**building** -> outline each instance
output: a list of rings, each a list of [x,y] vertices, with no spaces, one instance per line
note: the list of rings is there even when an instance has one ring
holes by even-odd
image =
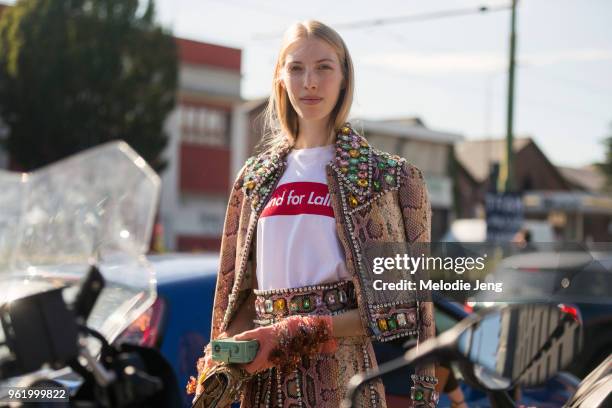
[[[162,175],[162,193],[159,217],[163,229],[164,245],[167,249],[184,251],[215,250],[219,248],[228,195],[234,175],[231,170],[232,121],[234,108],[242,102],[240,95],[241,75],[241,50],[212,44],[177,38],[179,57],[179,77],[177,95],[177,106],[166,120],[166,129],[170,140],[164,155],[168,162],[168,166]]]
[[[496,180],[496,168],[504,159],[506,145],[505,139],[486,139],[484,140],[468,140],[458,143],[455,147],[455,155],[459,168],[456,174],[457,183],[460,187],[458,191],[458,218],[484,218],[484,197],[487,191],[492,191]],[[558,170],[548,159],[531,138],[513,138],[513,145],[514,159],[516,164],[514,172],[515,178],[515,185],[519,191],[539,190],[556,191],[569,191],[572,187]]]
[[[603,194],[597,189],[603,185],[603,177],[591,168],[575,169],[554,166],[531,138],[525,137],[513,139],[513,146],[515,166],[514,173],[514,184],[518,191],[522,192],[526,220],[535,220],[547,222],[556,232],[558,239],[565,241],[611,241],[612,198]],[[457,193],[458,218],[485,218],[484,198],[487,191],[493,191],[498,167],[505,154],[505,139],[488,139],[486,140],[469,140],[458,143],[455,147],[457,165],[456,180],[458,186]]]

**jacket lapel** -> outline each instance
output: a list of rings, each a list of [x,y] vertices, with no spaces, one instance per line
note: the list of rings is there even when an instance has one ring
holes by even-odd
[[[283,143],[270,151],[248,159],[246,164],[247,168],[243,185],[245,195],[250,199],[252,208],[257,215],[265,204],[276,183],[284,171],[286,164],[286,157],[291,149],[289,142],[285,139]]]
[[[346,191],[347,203],[350,208],[355,208],[368,201],[376,184],[372,179],[373,172],[372,165],[372,150],[366,139],[357,133],[346,123],[341,129],[336,138],[336,144],[335,159],[330,165],[336,174],[341,185]]]

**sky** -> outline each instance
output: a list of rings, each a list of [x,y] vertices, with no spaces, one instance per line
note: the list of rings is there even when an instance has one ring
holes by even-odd
[[[510,18],[510,10],[348,29],[339,25],[371,19],[415,15],[440,11],[477,8],[483,5],[496,7],[510,4],[510,0],[376,0],[304,0],[156,0],[157,20],[177,36],[242,49],[242,96],[247,99],[267,96],[271,87],[272,71],[280,46],[282,34],[294,21],[316,19],[336,28],[347,44],[355,65],[356,87],[352,116],[367,119],[379,119],[419,116],[429,128],[461,134],[467,139],[505,136]],[[612,0],[519,0],[517,23],[517,60],[514,127],[516,136],[531,136],[555,165],[580,166],[603,160],[604,150],[601,140],[612,133],[612,23]]]

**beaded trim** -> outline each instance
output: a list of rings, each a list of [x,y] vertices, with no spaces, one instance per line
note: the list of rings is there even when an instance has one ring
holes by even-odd
[[[259,156],[251,157],[247,160],[243,181],[242,188],[246,196],[251,199],[252,208],[257,212],[265,202],[268,194],[272,192],[275,184],[275,180],[270,180],[270,176],[282,174],[281,170],[286,166],[285,158],[291,147],[286,139],[283,144],[274,151]]]
[[[291,315],[338,315],[357,308],[357,301],[353,281],[344,281],[288,289],[266,290],[267,291],[254,290],[256,296],[255,303],[255,310],[257,318],[254,323],[259,326],[264,326],[275,323],[281,319]]]
[[[370,395],[371,400],[373,408],[377,406],[377,396],[375,388],[373,383],[371,381],[368,383],[370,394]],[[362,352],[364,359],[364,365],[365,371],[368,371],[371,367],[366,345],[362,343]]]
[[[253,291],[256,296],[283,295],[288,294],[294,294],[306,292],[317,291],[322,290],[335,289],[341,286],[345,285],[352,281],[339,281],[337,282],[327,283],[316,285],[305,286],[296,288],[287,288],[266,290],[262,290],[254,289]]]
[[[275,174],[270,183],[271,187],[258,204],[254,206],[255,216],[251,216],[244,244],[242,248],[243,250],[239,267],[236,273],[236,279],[233,285],[232,290],[228,298],[228,303],[221,327],[221,330],[226,330],[228,326],[231,316],[230,314],[236,301],[239,291],[242,286],[242,280],[244,277],[244,272],[247,266],[249,252],[254,233],[256,231],[257,223],[264,202],[266,202],[280,178],[282,171],[280,171]],[[286,166],[286,162],[282,161],[280,166],[274,166],[283,168]]]
[[[384,342],[408,336],[418,336],[418,330],[407,329],[400,327],[391,330],[385,331],[381,329],[382,323],[380,320],[384,315],[386,326],[389,329],[389,320],[397,320],[398,315],[393,315],[390,310],[380,312],[380,308],[391,308],[395,306],[401,305],[407,308],[414,307],[413,303],[409,305],[401,302],[392,302],[388,303],[374,305],[368,304],[369,324],[368,329],[372,337],[378,341]],[[346,182],[341,184],[339,189],[342,212],[344,216],[346,229],[347,235],[351,241],[351,247],[356,263],[357,273],[361,275],[362,281],[364,280],[362,258],[359,243],[354,233],[351,228],[350,216],[360,209],[369,205],[374,201],[371,199],[360,205],[359,204],[350,209],[351,196],[347,197],[347,191],[341,186],[346,186]],[[404,160],[394,156],[394,164],[398,167],[394,173],[395,179],[395,186],[390,187],[387,183],[387,188],[374,196],[377,198],[388,191],[399,189],[401,178],[400,166],[404,165]],[[343,176],[341,171],[333,162],[330,166],[339,179]],[[392,156],[376,151],[375,152],[387,160]]]
[[[419,383],[411,387],[411,391],[410,396],[414,407],[423,408],[435,408],[439,401],[439,393],[435,390],[435,386],[432,384],[427,384]]]
[[[415,382],[419,381],[422,382],[426,382],[435,385],[438,383],[438,379],[436,377],[432,376],[428,376],[412,374],[411,377],[412,381]]]

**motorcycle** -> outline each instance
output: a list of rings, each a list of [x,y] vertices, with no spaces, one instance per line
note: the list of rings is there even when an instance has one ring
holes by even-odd
[[[40,406],[107,407],[180,407],[179,389],[170,366],[156,350],[125,343],[114,343],[120,334],[156,300],[155,277],[144,256],[148,248],[160,191],[160,179],[141,157],[124,142],[112,142],[86,151],[31,173],[0,173],[0,278],[0,405],[34,402]]]

